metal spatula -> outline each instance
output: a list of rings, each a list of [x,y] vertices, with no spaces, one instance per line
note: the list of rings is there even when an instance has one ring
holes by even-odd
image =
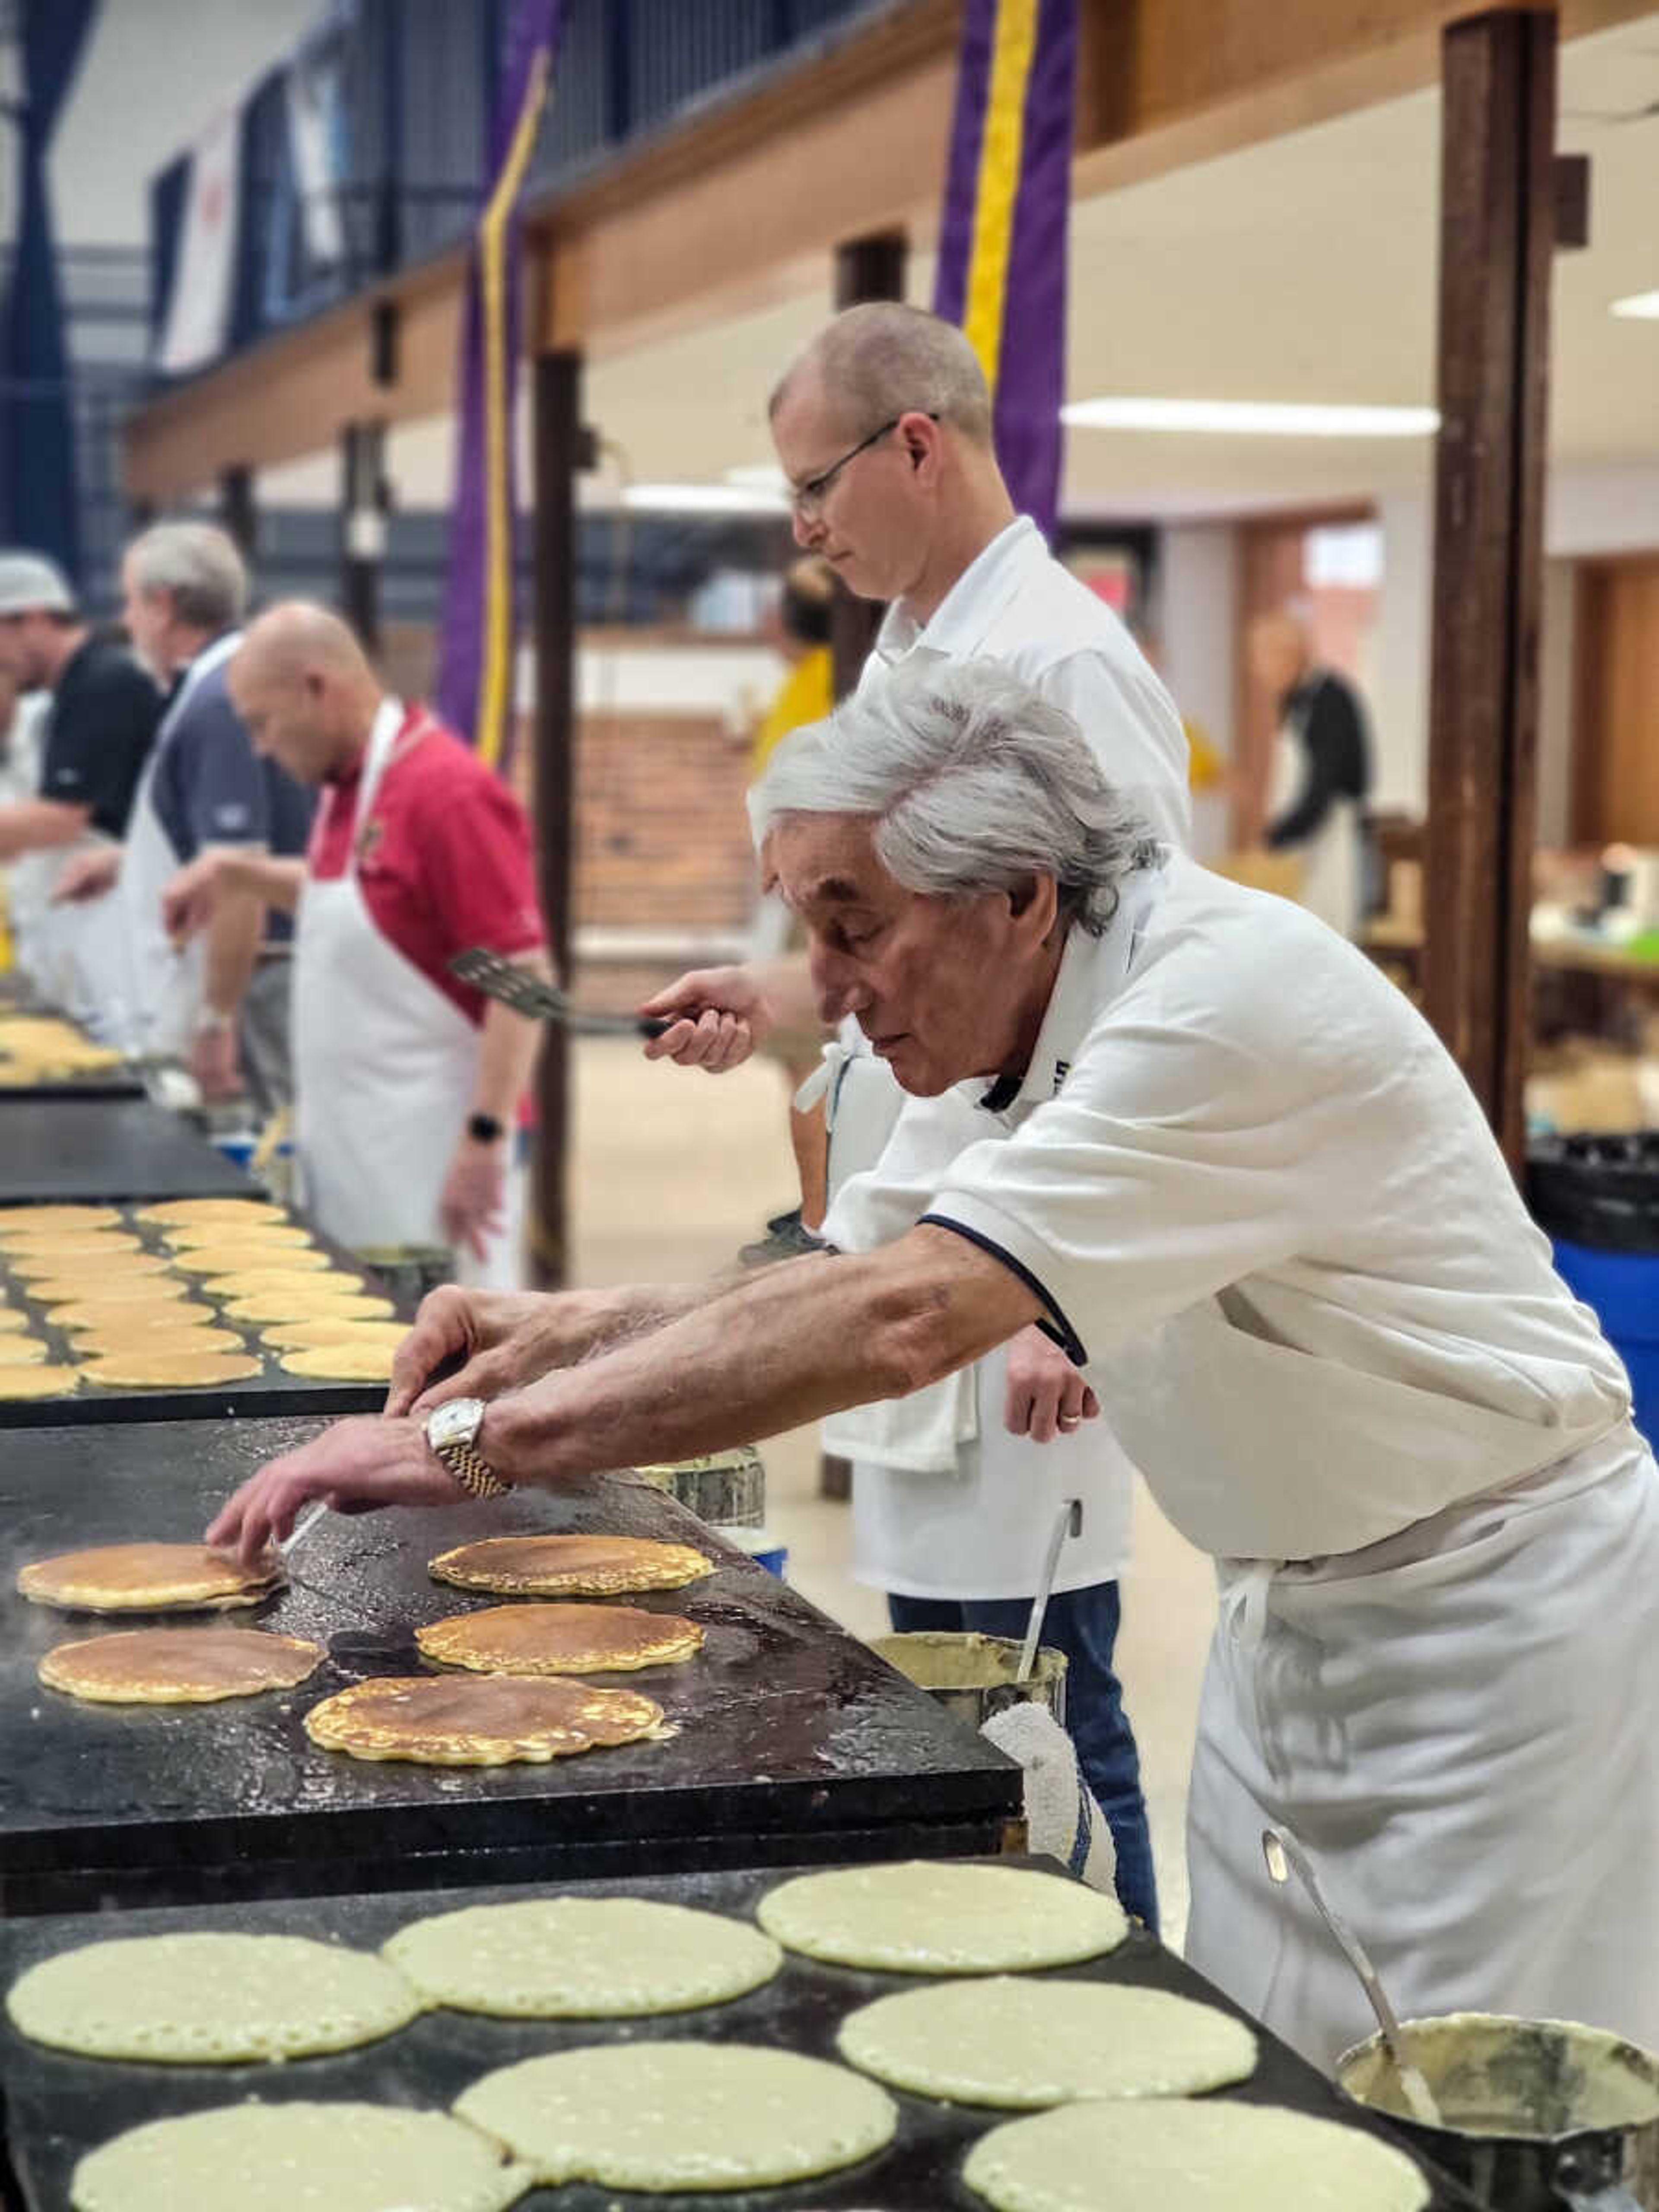
[[[580,1011],[562,990],[530,973],[524,967],[481,948],[469,948],[454,956],[448,963],[449,972],[488,996],[525,1015],[561,1026],[577,1035],[659,1036],[672,1025],[667,1019]]]

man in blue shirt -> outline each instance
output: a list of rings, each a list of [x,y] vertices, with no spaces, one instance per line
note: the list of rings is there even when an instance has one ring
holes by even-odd
[[[227,690],[226,667],[239,642],[248,583],[240,553],[226,532],[204,522],[161,522],[129,545],[122,567],[125,621],[140,654],[171,691],[154,753],[141,786],[118,872],[83,871],[71,894],[118,897],[131,949],[121,1028],[132,1049],[185,1060],[207,1098],[228,1097],[245,1085],[267,1112],[289,1097],[288,1015],[291,922],[252,902],[224,901],[198,948],[175,949],[161,919],[161,892],[179,867],[213,847],[250,848],[296,859],[307,849],[313,797],[254,749]]]

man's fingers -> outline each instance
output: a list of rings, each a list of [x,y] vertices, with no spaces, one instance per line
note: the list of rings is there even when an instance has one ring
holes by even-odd
[[[418,1417],[457,1397],[491,1398],[508,1386],[502,1361],[497,1353],[491,1352],[478,1354],[456,1374],[420,1389],[408,1406],[394,1407],[388,1402],[388,1412],[407,1411]]]

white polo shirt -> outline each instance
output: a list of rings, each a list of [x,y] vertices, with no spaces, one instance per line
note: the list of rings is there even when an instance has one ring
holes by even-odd
[[[1191,836],[1188,740],[1174,702],[1114,611],[1050,554],[1033,520],[1019,516],[994,538],[961,575],[926,625],[918,625],[898,601],[890,607],[860,677],[860,696],[881,683],[890,668],[924,657],[949,660],[991,659],[1074,717],[1110,783],[1140,811],[1156,834],[1184,851]]]
[[[1054,1333],[1087,1372],[1162,1505],[1193,1540],[1224,1556],[1293,1559],[1358,1549],[1455,1501],[1505,1486],[1607,1433],[1628,1418],[1629,1387],[1619,1358],[1557,1274],[1468,1087],[1425,1021],[1364,956],[1294,905],[1229,884],[1180,856],[1132,880],[1104,936],[1071,933],[1033,1058],[1016,1099],[992,1115],[983,1078],[956,1088],[993,1126],[932,1179],[889,1172],[889,1157],[841,1190],[824,1229],[830,1242],[864,1249],[930,1220],[990,1250],[1037,1291]]]

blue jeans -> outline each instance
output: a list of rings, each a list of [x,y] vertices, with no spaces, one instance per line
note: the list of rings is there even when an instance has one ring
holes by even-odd
[[[1119,1585],[1111,1582],[1052,1595],[1042,1632],[1042,1644],[1066,1654],[1066,1721],[1085,1782],[1102,1808],[1115,1845],[1117,1887],[1122,1904],[1156,1934],[1158,1923],[1154,1867],[1137,1749],[1111,1661],[1120,1620]],[[890,1592],[889,1613],[895,1632],[969,1632],[1023,1639],[1030,1610],[1030,1599],[937,1601]]]

